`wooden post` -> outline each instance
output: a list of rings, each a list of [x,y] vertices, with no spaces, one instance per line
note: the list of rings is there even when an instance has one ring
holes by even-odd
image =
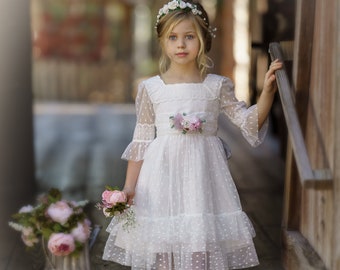
[[[296,16],[295,29],[294,50],[293,73],[293,87],[296,92],[297,112],[303,135],[305,133],[306,111],[309,95],[310,75],[311,71],[312,51],[314,24],[315,0],[297,0],[296,5]],[[300,204],[301,188],[298,179],[298,174],[294,158],[291,149],[288,149],[287,152],[287,158],[285,188],[285,199],[283,224],[286,229],[292,229],[296,230],[299,228],[300,212]],[[288,143],[288,148],[292,146]]]
[[[233,47],[234,39],[233,35],[234,23],[234,16],[233,12],[234,8],[234,0],[228,1],[223,1],[222,8],[222,12],[221,18],[223,18],[221,25],[221,31],[222,39],[221,44],[223,44],[224,48],[221,48],[222,54],[221,60],[223,59],[220,64],[221,72],[222,75],[230,77],[233,81],[234,77],[234,73],[235,61],[233,54]]]
[[[19,234],[8,227],[8,222],[11,214],[15,212],[24,203],[28,203],[32,198],[34,191],[34,170],[33,147],[32,112],[31,66],[31,46],[30,23],[30,1],[24,0],[2,0],[0,4],[0,34],[1,38],[0,47],[0,90],[1,94],[0,103],[0,153],[1,157],[0,166],[0,250],[1,254],[0,269],[6,269],[6,258],[8,259],[15,243],[14,239],[19,238]],[[21,256],[17,253],[15,256]]]
[[[340,269],[340,233],[339,229],[340,219],[340,168],[340,123],[339,119],[340,111],[340,90],[339,92],[340,84],[340,35],[339,31],[340,27],[340,19],[339,21],[340,11],[340,5],[339,1],[337,1],[335,18],[339,18],[337,19],[336,27],[337,31],[335,31],[335,52],[334,56],[335,61],[334,76],[335,83],[333,94],[334,92],[334,116],[333,120],[334,128],[334,162],[333,160],[334,168],[334,181],[333,191],[334,197],[333,201],[334,208],[333,219],[333,232],[332,255],[332,269]]]

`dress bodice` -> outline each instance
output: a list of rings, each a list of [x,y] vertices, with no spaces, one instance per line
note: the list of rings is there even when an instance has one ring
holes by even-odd
[[[218,117],[221,112],[234,124],[239,127],[243,135],[252,146],[256,146],[260,144],[265,136],[267,128],[267,121],[263,126],[259,132],[258,127],[258,115],[257,106],[254,105],[248,108],[245,102],[237,100],[235,96],[233,82],[228,78],[213,74],[208,74],[202,83],[183,83],[165,84],[162,80],[160,76],[154,76],[140,83],[138,88],[138,92],[136,98],[136,113],[137,119],[132,142],[128,146],[122,156],[123,159],[139,161],[143,159],[146,150],[156,137],[185,133],[183,134],[188,134],[212,136],[216,135],[218,126]],[[178,115],[184,116],[184,126],[188,126],[187,123],[192,124],[196,124],[198,120],[200,121],[199,132],[194,132],[189,128],[190,132],[183,132],[182,126],[177,129],[177,125],[170,119]]]
[[[190,134],[215,135],[217,131],[217,121],[220,110],[219,105],[219,93],[218,89],[210,88],[208,82],[212,75],[208,75],[205,79],[203,83],[185,83],[165,84],[159,76],[154,77],[154,81],[149,84],[147,84],[149,97],[153,105],[155,116],[156,135],[158,136],[182,133],[172,126],[170,118],[175,116],[178,114],[184,115],[184,119],[189,119],[196,117],[203,121],[201,132],[187,132]]]

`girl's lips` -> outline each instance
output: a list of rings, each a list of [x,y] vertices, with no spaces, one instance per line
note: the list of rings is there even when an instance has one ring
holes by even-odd
[[[176,56],[180,57],[184,57],[188,55],[188,53],[177,53]]]

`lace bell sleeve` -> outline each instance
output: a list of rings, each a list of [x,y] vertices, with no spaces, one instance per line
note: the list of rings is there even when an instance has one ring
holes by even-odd
[[[136,113],[137,118],[132,141],[127,147],[122,155],[122,159],[128,160],[139,161],[144,159],[144,154],[150,143],[154,140],[155,136],[155,116],[152,103],[149,96],[147,91],[142,82],[138,88],[137,96],[135,101]]]
[[[231,121],[234,124],[239,127],[244,137],[248,142],[251,146],[255,147],[262,143],[265,137],[268,127],[268,118],[265,122],[260,130],[258,130],[258,112],[257,105],[254,105],[248,108],[245,102],[236,100],[238,99],[235,96],[234,90],[234,86],[231,80],[225,77],[222,82],[220,96],[220,106],[221,112],[227,116]]]

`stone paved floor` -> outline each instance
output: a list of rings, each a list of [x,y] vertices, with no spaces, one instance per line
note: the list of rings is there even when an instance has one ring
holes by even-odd
[[[98,106],[78,105],[74,106],[55,104],[37,104],[35,108],[35,140],[37,180],[39,189],[43,191],[53,186],[63,190],[65,195],[77,199],[87,198],[93,202],[97,201],[105,184],[121,186],[124,175],[126,163],[120,159],[120,155],[131,139],[134,123],[134,107],[130,105]],[[257,234],[255,242],[261,265],[251,269],[258,270],[278,270],[283,269],[280,260],[280,224],[281,220],[284,165],[278,154],[279,148],[278,143],[272,136],[268,136],[264,144],[255,149],[246,144],[239,132],[226,121],[221,119],[220,136],[230,144],[232,151],[232,157],[230,161],[230,168],[238,188],[243,207],[253,223]],[[8,270],[18,270],[41,269],[42,265],[41,257],[38,253],[26,252],[17,234],[13,238],[13,246],[1,269]],[[100,260],[107,236],[105,229],[110,220],[104,218],[100,212],[89,206],[89,213],[93,222],[103,227],[90,253],[92,270],[106,269],[115,270],[131,269],[120,265]]]

